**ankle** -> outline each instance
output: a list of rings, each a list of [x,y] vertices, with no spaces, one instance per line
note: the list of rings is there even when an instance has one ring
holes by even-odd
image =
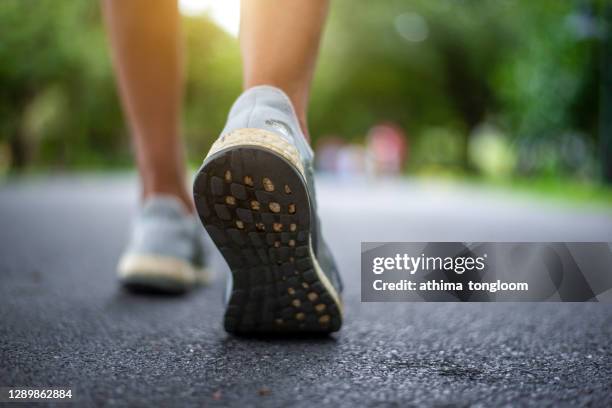
[[[191,194],[188,194],[185,188],[175,187],[167,187],[157,186],[154,188],[148,188],[143,190],[141,199],[143,202],[149,198],[160,195],[170,196],[174,197],[180,201],[183,205],[186,212],[187,213],[191,214],[195,213],[195,208]]]

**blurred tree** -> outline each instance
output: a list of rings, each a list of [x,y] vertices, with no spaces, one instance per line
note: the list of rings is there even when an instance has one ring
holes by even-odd
[[[225,123],[229,109],[234,100],[241,91],[241,62],[237,39],[225,32],[204,15],[197,17],[184,17],[184,29],[186,36],[187,61],[186,84],[185,119],[184,131],[189,149],[188,155],[192,161],[200,162],[212,143],[218,136]]]
[[[403,1],[368,3],[368,7],[355,7],[354,2],[335,2],[322,60],[326,62],[318,77],[312,115],[315,127],[325,133],[343,134],[356,137],[381,118],[397,122],[407,129],[409,134],[418,136],[430,127],[445,126],[463,137],[458,166],[467,167],[467,135],[496,108],[496,97],[491,81],[496,68],[511,45],[511,29],[505,21],[510,6],[496,2],[462,1]]]
[[[98,5],[94,2],[60,2],[49,0],[3,0],[0,5],[0,142],[9,142],[11,166],[16,169],[21,169],[36,156],[41,162],[75,164],[88,158],[87,153],[95,152],[100,159],[106,154],[110,158],[115,157],[115,145],[120,135],[116,130],[121,128],[104,41],[104,37],[100,24]]]
[[[577,170],[575,166],[568,167],[563,156],[568,147],[563,142],[571,139],[566,134],[579,132],[584,137],[586,146],[594,145],[597,135],[598,110],[596,106],[598,90],[598,43],[600,39],[595,12],[595,1],[543,2],[521,2],[520,13],[508,15],[508,19],[517,19],[510,24],[516,27],[515,34],[516,47],[507,54],[503,65],[497,70],[496,87],[500,101],[501,113],[506,118],[508,126],[523,147],[524,154],[519,163],[530,162],[520,169],[528,174],[539,173],[555,176],[562,174],[571,175]],[[591,157],[585,157],[583,165],[588,167]],[[541,155],[532,154],[540,149]]]
[[[603,180],[609,184],[612,184],[612,4],[604,4],[602,7],[602,22],[601,26],[604,27],[604,38],[601,44],[600,54],[601,56],[601,76],[600,99],[601,103],[600,116],[600,125],[599,127]]]
[[[322,67],[317,77],[312,114],[315,132],[344,135],[358,139],[372,123],[382,118],[400,123],[416,139],[427,136],[429,128],[443,126],[462,137],[462,153],[457,164],[466,168],[469,136],[484,120],[494,120],[516,139],[559,139],[564,133],[580,131],[594,139],[598,114],[593,102],[597,95],[597,36],[592,33],[592,11],[595,1],[560,2],[552,0],[533,2],[524,0],[508,2],[469,0],[460,2],[444,0],[434,2],[414,0],[397,0],[392,2],[369,3],[367,7],[357,7],[350,1],[335,1],[328,34],[323,51]],[[555,164],[554,171],[564,170]],[[420,157],[418,150],[412,157]]]
[[[546,141],[530,152],[535,161],[545,163],[532,171],[571,174],[576,167],[561,166],[555,156],[566,139],[571,146],[594,145],[599,130],[602,142],[609,133],[609,83],[599,80],[610,71],[603,57],[611,55],[596,22],[606,0],[543,1],[445,0],[398,0],[358,4],[350,0],[334,0],[314,85],[310,116],[313,139],[330,134],[361,142],[371,126],[386,120],[401,125],[414,141],[413,170],[436,167],[454,171],[469,168],[468,155],[471,135],[483,123],[490,123],[514,140]],[[129,155],[126,133],[117,100],[104,32],[97,2],[60,2],[53,0],[1,0],[0,5],[0,150],[10,146],[11,167],[21,168],[30,163],[43,166],[100,166],[127,162]],[[183,18],[188,55],[184,130],[190,159],[199,161],[222,127],[230,105],[240,90],[240,60],[237,40],[215,25],[206,15]],[[596,100],[601,100],[601,110],[596,109]]]

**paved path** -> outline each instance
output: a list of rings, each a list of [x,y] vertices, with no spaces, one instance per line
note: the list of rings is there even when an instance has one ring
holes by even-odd
[[[564,207],[499,194],[492,195],[474,188],[389,181],[373,188],[362,182],[338,183],[329,179],[319,180],[323,224],[346,280],[346,326],[331,338],[287,339],[243,339],[226,335],[222,330],[221,277],[211,286],[184,297],[148,297],[127,295],[116,287],[114,265],[125,241],[136,194],[133,178],[119,177],[64,178],[13,184],[0,188],[0,386],[71,386],[81,405],[115,405],[168,406],[174,401],[187,406],[312,406],[316,403],[328,406],[526,406],[612,406],[612,304],[362,304],[359,300],[359,241],[384,240],[536,241],[541,240],[612,241],[612,215],[610,211]],[[211,249],[211,262],[220,275],[226,270],[218,255]]]

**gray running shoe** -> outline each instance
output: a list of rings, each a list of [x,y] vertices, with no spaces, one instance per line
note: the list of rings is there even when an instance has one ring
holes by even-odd
[[[331,332],[339,330],[342,324],[341,281],[335,262],[322,237],[317,212],[313,175],[313,153],[302,133],[291,102],[281,90],[270,86],[258,86],[243,93],[231,109],[227,123],[220,137],[213,145],[197,174],[194,184],[194,198],[201,221],[230,267],[233,279],[228,286],[227,307],[224,320],[225,330],[235,333],[274,332],[286,333],[299,332]]]
[[[126,250],[119,262],[118,271],[121,281],[128,289],[144,292],[177,293],[185,292],[194,286],[207,280],[207,274],[203,267],[203,240],[196,216],[187,214],[179,200],[171,196],[158,195],[147,199],[134,222],[130,241]]]

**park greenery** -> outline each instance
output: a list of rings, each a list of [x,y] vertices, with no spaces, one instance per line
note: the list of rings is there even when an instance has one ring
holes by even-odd
[[[369,129],[377,123],[391,122],[406,130],[410,151],[405,171],[412,174],[454,174],[501,179],[520,177],[547,177],[562,180],[596,183],[604,181],[602,169],[611,166],[601,147],[612,145],[612,135],[605,135],[612,117],[602,82],[611,69],[603,60],[610,50],[610,20],[606,16],[606,1],[452,0],[399,0],[379,2],[333,1],[312,96],[310,122],[314,143],[333,135],[349,143],[362,144]],[[129,138],[117,97],[109,53],[98,4],[89,1],[3,0],[0,4],[0,174],[35,169],[76,169],[127,166],[131,159]],[[182,17],[187,53],[184,131],[190,161],[199,161],[222,127],[228,108],[242,87],[238,40],[218,27],[206,15]]]

